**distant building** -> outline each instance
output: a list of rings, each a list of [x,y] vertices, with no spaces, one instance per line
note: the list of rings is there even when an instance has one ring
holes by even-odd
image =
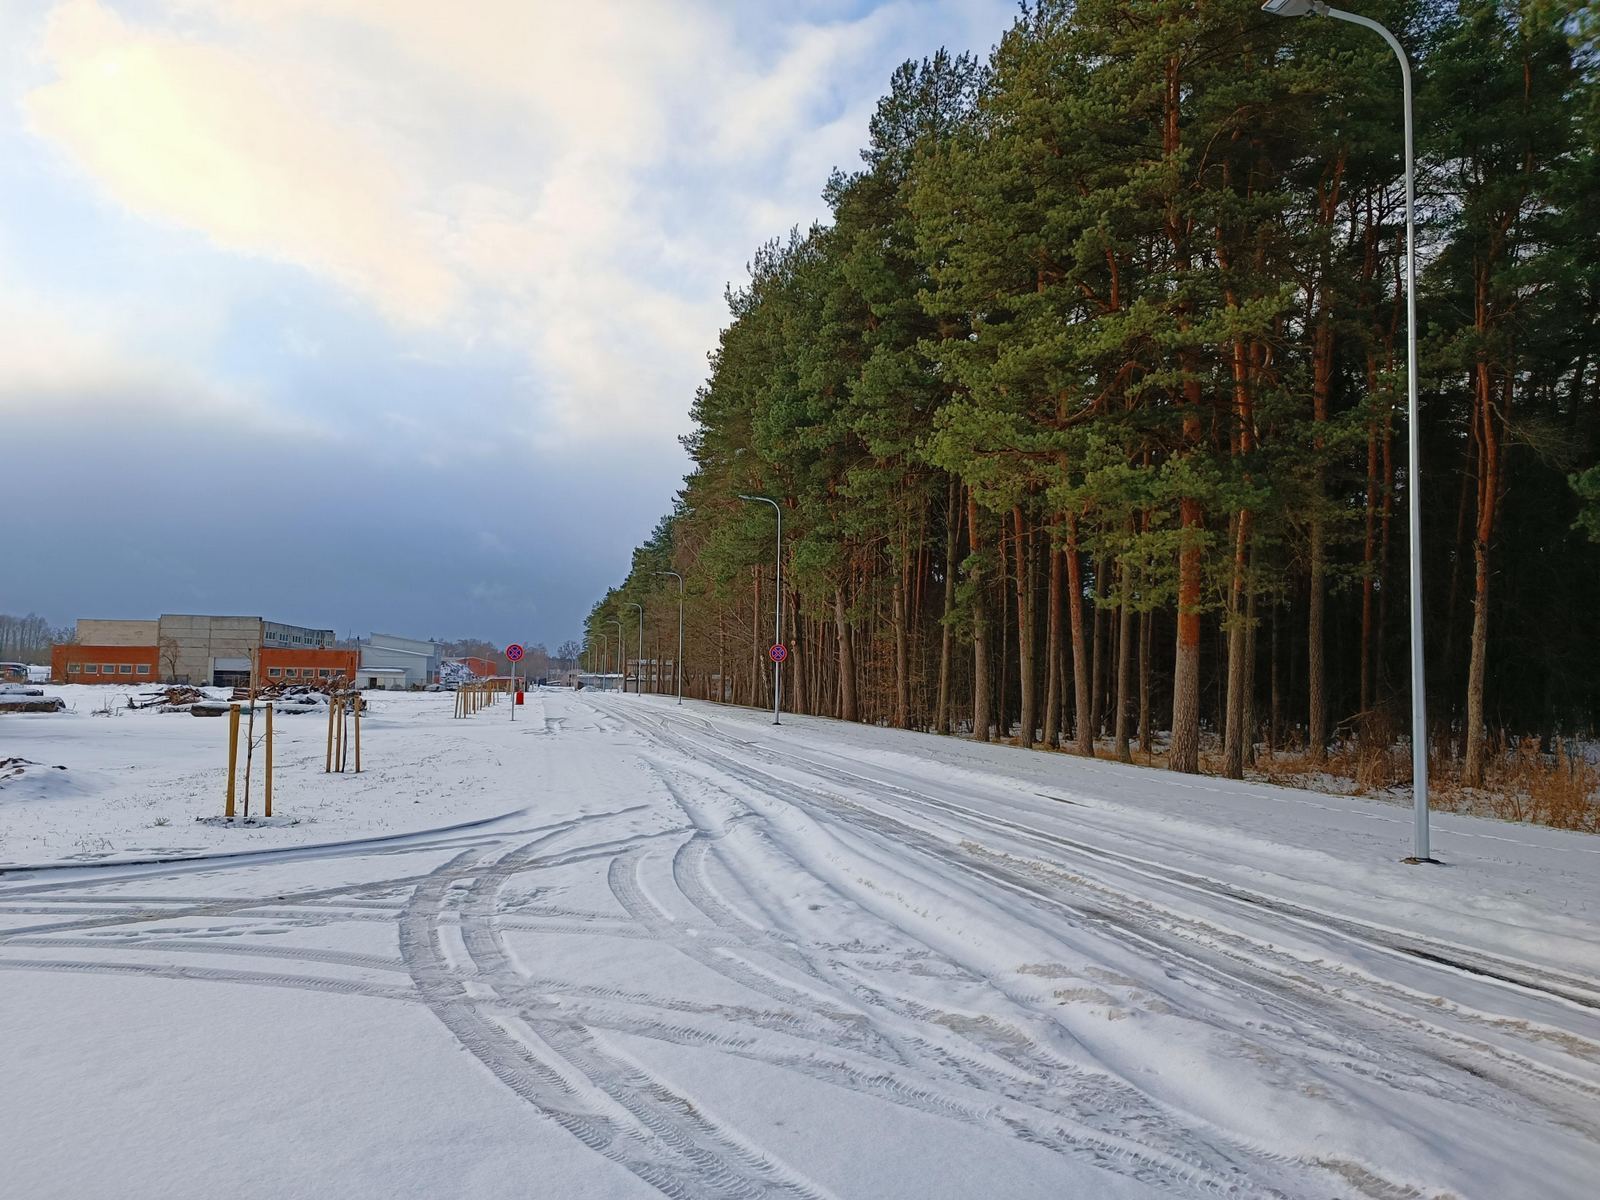
[[[244,686],[271,681],[275,677],[257,673],[256,666],[271,670],[265,655],[272,653],[344,655],[323,660],[281,659],[276,663],[284,680],[290,667],[317,672],[316,678],[329,678],[335,669],[349,675],[354,666],[350,653],[329,650],[335,639],[334,631],[288,625],[253,616],[164,614],[156,620],[79,619],[74,643],[53,648],[52,677],[70,683],[162,681],[219,686]]]
[[[160,677],[157,646],[86,645],[71,643],[53,646],[51,657],[51,677],[57,681],[71,683],[139,684],[156,682]]]
[[[355,650],[307,648],[280,648],[264,646],[260,652],[261,682],[268,684],[325,684],[335,681],[355,683],[361,655]]]
[[[373,667],[361,666],[358,673],[358,685],[364,689],[387,690],[407,690],[407,673],[404,667]]]
[[[399,668],[403,673],[402,687],[421,687],[437,680],[442,658],[439,645],[435,642],[401,637],[396,635],[374,633],[360,645],[360,675],[364,678],[375,672],[390,672]]]

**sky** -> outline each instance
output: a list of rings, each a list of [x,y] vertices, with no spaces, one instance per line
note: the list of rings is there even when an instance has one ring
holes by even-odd
[[[939,49],[987,51],[1016,11],[1010,0],[718,2],[711,0],[454,0],[0,0],[0,496],[8,497],[0,546],[0,612],[41,614],[53,622],[178,612],[245,613],[348,632],[564,642],[669,506],[689,464],[677,440],[726,314],[723,297],[763,241],[827,215],[819,194],[832,168],[855,169],[871,112],[897,63]]]

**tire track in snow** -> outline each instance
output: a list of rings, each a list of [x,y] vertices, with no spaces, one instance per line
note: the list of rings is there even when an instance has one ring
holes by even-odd
[[[1065,1154],[1086,1155],[1100,1167],[1170,1188],[1177,1179],[1185,1188],[1224,1192],[1248,1185],[1253,1194],[1280,1194],[1263,1185],[1247,1183],[1293,1162],[1289,1157],[1234,1144],[1232,1154],[1248,1161],[1248,1167],[1217,1149],[1215,1133],[1202,1138],[1135,1089],[1102,1073],[1085,1071],[1060,1060],[1018,1028],[993,1022],[970,1022],[963,1027],[957,1016],[888,995],[873,987],[839,980],[817,970],[796,946],[803,968],[826,987],[848,991],[907,1031],[890,1039],[896,1061],[914,1068],[936,1063],[945,1083],[926,1082],[926,1088],[947,1090],[952,1083],[1013,1101],[1007,1116],[986,1122],[993,1129]],[[945,1028],[1025,1074],[1022,1080],[922,1035],[948,1018]],[[613,893],[643,922],[671,936],[670,921],[663,913],[651,917],[643,891],[618,879],[618,863],[612,863]],[[714,828],[654,764],[672,796],[699,831],[709,836]],[[1138,1127],[1147,1141],[1129,1141],[1124,1129],[1110,1127],[1101,1119],[1109,1114]],[[828,885],[845,902],[854,906],[855,899]],[[885,1031],[880,1019],[871,1026],[882,1035]],[[738,806],[748,809],[737,796],[728,793]],[[805,1003],[779,995],[780,1002]],[[797,869],[806,870],[804,863],[791,859]]]
[[[1332,984],[1311,978],[1324,963],[1309,963],[1237,932],[1162,908],[1158,930],[1149,919],[1156,906],[1144,898],[1075,877],[1124,904],[1114,926],[1097,917],[1108,936],[1133,937],[1130,946],[1146,957],[1172,957],[1226,985],[1230,979],[1281,1005],[1294,993],[1305,999],[1295,1006],[1300,1021],[1280,1029],[1253,1027],[1251,1037],[1272,1034],[1289,1058],[1308,1036],[1357,1075],[1367,1074],[1390,1086],[1498,1111],[1510,1118],[1526,1120],[1525,1106],[1530,1100],[1550,1120],[1595,1141],[1597,1132],[1588,1099],[1575,1109],[1548,1092],[1519,1080],[1589,1094],[1588,1081],[1351,991],[1351,971]],[[738,761],[696,744],[688,753],[806,810],[819,806],[847,822],[881,830],[886,838],[916,845],[943,862],[962,865],[1019,894],[1038,893],[1036,903],[1082,914],[1064,901],[1006,872],[962,862],[961,850],[893,818],[823,789],[803,790],[746,763],[750,747],[725,736],[718,737],[739,747]],[[1333,1007],[1338,1004],[1367,1013],[1382,1023],[1340,1033]],[[828,770],[801,758],[771,754],[769,759],[787,758],[797,769],[827,779]],[[1545,1033],[1522,1022],[1508,1022],[1509,1031],[1538,1039]],[[852,787],[878,782],[844,772]],[[885,783],[880,790],[900,791],[922,800],[923,795]],[[1400,994],[1406,1004],[1427,1003],[1427,997]],[[1184,937],[1192,951],[1181,950],[1172,937]],[[1488,1093],[1479,1085],[1486,1079],[1500,1091]],[[937,797],[925,797],[929,807],[945,807]],[[1449,1068],[1449,1080],[1439,1080],[1439,1065]],[[1187,920],[1196,930],[1191,937],[1180,926]],[[1569,1050],[1561,1032],[1556,1033],[1557,1045]],[[1469,1021],[1477,1015],[1466,1009],[1458,1015]],[[1404,1037],[1406,1030],[1427,1040]]]
[[[669,1148],[693,1164],[698,1174],[729,1195],[783,1195],[819,1199],[824,1194],[814,1183],[755,1148],[731,1130],[720,1125],[641,1066],[622,1059],[602,1048],[582,1025],[550,1018],[548,1004],[531,1004],[521,1015],[536,1034]],[[468,890],[461,914],[463,941],[484,983],[503,994],[523,989],[526,979],[510,962],[496,918],[496,896],[509,877],[536,865],[525,847],[504,855],[492,869],[479,873]],[[626,848],[612,863],[641,855],[642,848]]]
[[[883,838],[884,845],[900,852],[913,848],[946,865],[955,865],[1047,909],[1065,910],[1076,924],[1093,925],[1099,933],[1125,942],[1140,958],[1174,958],[1225,990],[1242,987],[1258,992],[1263,1000],[1290,1008],[1292,1016],[1311,1023],[1313,1029],[1325,1027],[1333,1013],[1320,996],[1308,995],[1304,1003],[1293,1002],[1282,990],[1286,981],[1280,976],[1235,963],[1230,971],[1173,946],[1170,939],[1155,939],[1152,930],[1139,928],[1136,917],[1075,908],[1038,881],[1022,880],[968,860],[957,847],[916,827],[821,788],[803,788],[697,742],[685,742],[664,728],[659,731],[645,727],[642,718],[634,718],[642,735],[684,755],[688,761],[707,763],[724,773],[805,813],[820,813]],[[1428,1075],[1419,1067],[1405,1080],[1386,1071],[1384,1060],[1394,1047],[1370,1049],[1359,1034],[1330,1032],[1330,1052],[1368,1056],[1367,1073],[1380,1074],[1393,1086],[1404,1086]],[[1234,1141],[1233,1146],[1246,1156],[1301,1168],[1318,1167],[1307,1160],[1267,1152]],[[1288,1049],[1305,1038],[1305,1026],[1287,1025],[1275,1031]],[[1482,1092],[1459,1092],[1456,1098],[1482,1102]],[[795,759],[795,766],[809,773],[813,764]],[[1258,1025],[1251,1029],[1257,1037],[1266,1030]],[[741,756],[748,749],[740,743]]]
[[[1182,958],[1191,968],[1215,974],[1219,982],[1249,985],[1275,1005],[1287,1002],[1286,986],[1308,997],[1293,1015],[1305,1019],[1326,1021],[1327,996],[1494,1062],[1505,1070],[1593,1097],[1600,1096],[1600,1087],[1576,1076],[1352,991],[1350,984],[1380,993],[1406,1006],[1427,1005],[1435,999],[1323,961],[1312,962],[1291,955],[1271,943],[1166,907],[1100,881],[1068,876],[1073,883],[1095,889],[1101,902],[1122,906],[1122,923],[1144,926],[1145,955],[1153,949]],[[887,836],[917,843],[926,852],[944,862],[963,865],[960,850],[916,828],[836,794],[824,801],[824,793],[802,794],[786,782],[711,750],[719,767],[755,785],[778,789],[799,807],[820,803],[846,820],[878,827]],[[973,811],[896,785],[836,772],[798,757],[768,752],[769,760],[787,759],[793,767],[857,787],[864,783],[903,794],[924,806],[971,816]],[[1481,1023],[1499,1032],[1541,1041],[1541,1030],[1525,1022],[1500,1020],[1458,1008],[1451,1014],[1467,1023]],[[1362,1038],[1344,1038],[1326,1048],[1343,1054],[1364,1054],[1374,1070],[1386,1070],[1387,1056],[1366,1046]],[[1554,1031],[1556,1044],[1585,1058],[1600,1058],[1600,1046],[1562,1031]],[[1161,933],[1181,937],[1203,951],[1222,954],[1232,962],[1224,971],[1182,950]],[[1420,1052],[1469,1076],[1483,1076],[1483,1068],[1424,1049]],[[1556,1108],[1563,1123],[1594,1137],[1594,1126]],[[1508,1082],[1503,1076],[1498,1081],[1525,1098],[1547,1106],[1551,1099]],[[979,867],[977,872],[1014,888],[1018,883],[1013,875]],[[1048,904],[1071,907],[1059,898],[1023,884]],[[1333,983],[1309,979],[1319,971],[1336,977]],[[1412,1080],[1429,1080],[1429,1072],[1416,1071]],[[1152,914],[1159,916],[1159,932],[1149,924]]]

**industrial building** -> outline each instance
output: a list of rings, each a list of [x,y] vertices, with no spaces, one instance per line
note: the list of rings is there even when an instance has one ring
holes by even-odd
[[[79,619],[74,643],[55,647],[52,652],[52,677],[63,682],[122,683],[157,680],[218,686],[240,686],[295,678],[328,680],[335,671],[351,679],[357,662],[354,652],[331,650],[335,631],[294,626],[250,616],[164,614],[155,620]]]
[[[360,643],[360,677],[373,679],[372,687],[399,688],[421,687],[437,681],[443,657],[438,643],[374,632],[370,637]]]

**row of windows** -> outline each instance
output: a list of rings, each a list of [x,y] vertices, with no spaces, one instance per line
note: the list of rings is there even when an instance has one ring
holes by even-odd
[[[294,667],[285,668],[268,667],[268,675],[272,678],[296,678],[302,676],[302,669]],[[322,678],[330,678],[333,673],[329,668],[314,669],[308,667],[303,670],[304,677],[309,678],[314,676]]]
[[[149,663],[133,664],[97,664],[93,663],[83,664],[68,662],[68,674],[102,674],[111,675],[118,674],[127,675],[136,674],[147,677],[153,671]]]

